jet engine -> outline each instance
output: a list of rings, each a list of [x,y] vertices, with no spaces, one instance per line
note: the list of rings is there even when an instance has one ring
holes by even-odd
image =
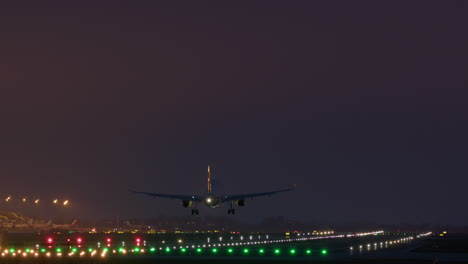
[[[193,205],[193,201],[185,200],[182,201],[182,206],[185,207],[189,207]]]
[[[245,203],[246,204],[244,199],[240,199],[242,200],[237,200],[236,202],[237,206],[243,207],[244,205],[245,207]]]

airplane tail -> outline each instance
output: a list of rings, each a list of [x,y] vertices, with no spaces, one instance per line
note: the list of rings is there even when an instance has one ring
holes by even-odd
[[[73,220],[71,224],[70,223],[69,227],[73,227],[77,224],[78,220],[76,219],[74,220]]]
[[[208,165],[207,174],[208,172],[208,184],[207,189],[208,187],[208,193],[212,193],[212,183],[211,172],[210,165]]]
[[[219,185],[220,187],[218,180],[214,177],[211,176],[211,167],[212,166],[208,165],[208,190],[207,188],[208,194],[212,194],[217,193],[220,191]]]

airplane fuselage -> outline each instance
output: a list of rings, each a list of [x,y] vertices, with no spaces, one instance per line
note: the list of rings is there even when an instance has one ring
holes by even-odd
[[[203,199],[203,204],[208,207],[213,208],[215,208],[222,204],[222,202],[220,198],[212,194],[207,194]]]

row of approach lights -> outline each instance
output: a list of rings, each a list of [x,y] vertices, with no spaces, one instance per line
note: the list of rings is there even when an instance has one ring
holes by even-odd
[[[61,257],[65,256],[72,257],[93,257],[97,256],[106,257],[110,254],[115,254],[126,255],[130,253],[137,254],[146,254],[144,253],[155,254],[159,253],[162,254],[188,254],[190,255],[195,254],[200,255],[206,253],[210,253],[214,255],[226,254],[229,255],[239,254],[248,255],[256,253],[261,256],[271,255],[272,254],[278,256],[284,254],[288,254],[292,256],[301,255],[313,255],[313,252],[320,252],[321,255],[328,255],[328,249],[314,250],[309,249],[295,249],[295,248],[284,250],[280,248],[268,249],[261,248],[259,249],[244,248],[240,250],[236,250],[233,248],[228,248],[224,250],[216,248],[207,249],[197,248],[192,250],[184,248],[177,250],[172,250],[170,247],[158,249],[154,247],[148,248],[134,247],[136,248],[128,248],[122,247],[112,249],[108,247],[101,249],[88,248],[84,249],[73,247],[66,249],[57,247],[53,249],[39,248],[34,249],[30,248],[23,249],[7,248],[0,252],[0,257]]]
[[[1,257],[14,257],[18,256],[26,257],[30,256],[37,257],[44,256],[48,258],[51,257],[59,257],[66,256],[71,257],[75,256],[82,257],[95,257],[97,254],[104,258],[111,254],[120,254],[125,255],[129,253],[139,254],[150,253],[154,254],[158,251],[155,247],[147,248],[136,247],[134,248],[128,248],[122,247],[113,249],[106,247],[100,250],[91,248],[83,249],[75,247],[70,247],[67,253],[63,248],[57,247],[53,250],[51,249],[41,248],[41,250],[37,244],[36,249],[37,250],[28,248],[24,250],[11,248],[9,249],[5,249],[0,253]],[[228,248],[224,250],[217,248],[206,249],[198,248],[194,249],[180,248],[179,251],[174,251],[183,254],[190,254],[192,251],[198,254],[202,254],[205,252],[215,255],[226,253],[229,255],[233,255],[237,252],[232,248]],[[261,248],[256,250],[248,248],[244,248],[241,250],[237,250],[237,251],[246,255],[253,253],[257,253],[260,255],[267,255],[272,253],[275,255],[281,255],[283,250],[279,248],[269,249],[265,249]],[[292,255],[312,255],[313,251],[310,249],[297,250],[299,249],[292,248],[285,251]],[[380,242],[381,247],[385,242],[385,246],[404,242],[408,242],[414,239],[413,237],[403,238],[403,239]],[[173,250],[167,246],[166,248],[159,248],[159,253],[171,254]],[[327,255],[329,253],[325,248],[318,251],[323,255]],[[427,236],[431,234],[431,232],[418,235],[416,238]],[[105,242],[110,243],[112,239],[108,238]],[[371,248],[371,244],[367,244],[367,248]],[[53,242],[50,237],[47,242]],[[138,238],[137,238],[137,243],[142,241]],[[359,248],[362,249],[364,245],[360,245]],[[80,237],[78,242],[82,242]],[[376,242],[373,246],[377,246]],[[352,246],[349,250],[353,250]]]
[[[211,238],[207,238],[207,243],[196,245],[192,244],[190,248],[201,247],[220,247],[231,246],[256,245],[276,243],[280,243],[297,242],[302,241],[323,239],[344,238],[348,236],[342,235],[336,235],[317,237],[307,237],[283,239],[269,239],[269,235],[266,235],[264,240],[243,242],[244,238],[245,237],[241,236],[240,237],[241,242],[222,243],[224,237],[219,237],[219,242],[210,243]],[[138,237],[134,241],[136,246],[140,247],[143,241],[144,248],[148,242]],[[362,233],[358,233],[358,235],[375,235],[380,234],[384,231],[373,231],[375,232]],[[46,237],[46,243],[50,246],[55,243],[54,238],[52,237]],[[76,243],[79,245],[83,244],[84,240],[81,236],[76,238]],[[113,240],[109,237],[104,240],[109,248]],[[180,245],[184,242],[181,238],[176,241],[180,248],[184,247]],[[67,238],[66,242],[71,243],[73,239]],[[101,242],[98,242],[96,247],[101,248]],[[122,246],[125,246],[126,242],[122,241]],[[166,244],[166,241],[162,240],[161,243]],[[249,239],[252,240],[254,236],[250,236]],[[186,249],[190,247],[189,245],[185,245]],[[173,250],[177,248],[176,246],[173,246]],[[231,236],[231,241],[233,238]],[[257,238],[260,239],[260,236]]]
[[[374,243],[373,245],[376,249],[380,243],[380,247],[391,245],[395,245],[401,243],[406,243],[411,242],[415,238],[419,238],[428,236],[432,234],[432,232],[426,232],[428,233],[423,233],[418,235],[415,237],[408,237],[395,240],[390,240],[379,242]],[[370,250],[372,246],[372,244],[367,244],[367,250]],[[358,246],[359,250],[362,250],[364,246],[362,245],[360,245]],[[354,250],[354,247],[352,247],[348,248],[352,251]]]
[[[67,253],[65,249],[57,247],[53,251],[49,246],[49,249],[43,248],[39,248],[39,245],[36,245],[36,249],[27,248],[23,250],[19,249],[9,248],[4,249],[1,253],[1,257],[26,257],[30,256],[37,257],[59,257],[66,256],[71,257],[75,256],[82,257],[93,257],[97,256],[106,257],[110,254],[120,254],[125,255],[129,253],[140,254],[150,253],[154,254],[158,252],[165,254],[171,254],[173,251],[170,247],[163,248],[147,247],[149,248],[139,247],[129,248],[121,247],[112,249],[109,247],[112,240],[108,237],[106,241],[109,246],[102,249],[95,249],[91,248],[83,249],[75,247],[70,247]],[[197,247],[192,249],[180,247],[178,251],[174,248],[175,253],[186,254],[193,252],[197,254],[210,253],[210,252],[214,255],[223,254],[234,255],[236,250],[232,248],[228,248],[224,250],[214,247],[210,249]],[[260,255],[267,255],[272,253],[277,256],[283,253],[281,248],[267,249],[260,248],[259,249],[244,248],[236,252],[246,255],[253,253],[257,253]],[[310,249],[304,249],[300,250],[294,248],[286,250],[285,252],[292,256],[297,255],[312,255],[313,251]],[[380,242],[381,246],[385,243],[385,245],[391,244],[390,245],[404,242],[408,242],[414,239],[413,237],[403,238],[403,239]],[[328,255],[328,250],[324,249],[316,251],[324,255]],[[433,233],[429,232],[415,236],[418,238],[430,235]],[[46,239],[48,243],[53,243],[53,238],[50,237]],[[80,237],[76,239],[80,245],[83,241],[81,237]],[[134,242],[140,243],[142,239],[138,238]],[[381,233],[377,231],[366,234]],[[364,245],[360,245],[359,248],[362,249]],[[368,249],[372,244],[367,244]],[[374,242],[374,246],[378,245]],[[352,246],[349,250],[353,250]]]
[[[197,248],[210,248],[236,246],[252,246],[256,245],[259,246],[263,244],[282,243],[296,242],[308,240],[327,239],[340,238],[344,238],[344,235],[338,235],[318,237],[306,237],[290,239],[277,239],[269,240],[267,235],[265,240],[261,241],[243,242],[221,243],[223,237],[219,237],[220,242],[216,243],[209,244],[188,245],[182,246],[183,240],[181,239],[177,240],[178,246],[171,246],[175,250],[178,248],[182,249]],[[135,240],[136,247],[140,247],[143,241],[143,247],[146,247],[146,240],[142,240],[139,236]],[[76,238],[76,242],[80,248],[84,242],[82,236]],[[46,242],[50,247],[54,242],[54,237],[47,237]],[[107,247],[111,247],[112,239],[109,237],[105,240]],[[377,231],[375,232],[371,232],[366,234],[377,234],[383,231]],[[72,239],[68,238],[66,243],[72,243]],[[101,248],[101,242],[98,242],[96,247]],[[122,242],[122,246],[124,247],[126,242]],[[250,236],[250,240],[252,240],[253,236]],[[165,244],[166,240],[161,243]],[[158,249],[163,250],[163,248],[161,247]],[[169,246],[165,248],[171,249]],[[243,238],[241,235],[241,240]],[[209,243],[209,237],[208,240]],[[38,247],[40,246],[36,245]]]
[[[172,249],[183,248],[189,249],[190,248],[210,248],[236,246],[250,246],[266,244],[279,243],[284,243],[297,241],[312,240],[330,238],[339,238],[343,237],[342,235],[340,236],[314,237],[308,238],[285,239],[273,240],[269,240],[246,242],[219,243],[205,244],[207,243],[195,245],[193,243],[190,247],[189,245],[181,246],[184,240],[180,239],[178,240],[179,246],[172,246]],[[143,247],[146,247],[147,242],[139,237],[135,239],[135,243],[136,247],[140,247],[143,241]],[[49,247],[56,243],[55,242],[53,237],[46,237],[46,242],[49,246]],[[82,237],[76,237],[76,243],[80,248],[84,242]],[[111,247],[112,239],[110,238],[106,238],[106,243],[107,247]],[[68,238],[66,243],[73,243],[72,239]],[[96,247],[101,248],[101,242],[98,242]],[[125,242],[122,240],[122,246],[125,246]],[[165,244],[166,240],[161,243]],[[171,248],[169,245],[167,248]],[[164,248],[160,248],[161,251]],[[37,247],[40,245],[36,245]]]
[[[69,200],[65,200],[53,199],[51,204],[58,205],[62,204],[60,205],[66,206],[70,204],[70,202]],[[34,199],[30,199],[32,200],[34,204],[39,204],[41,200],[38,198]],[[8,196],[5,198],[5,202],[9,202],[12,201],[12,196]],[[28,202],[28,198],[27,197],[23,197],[21,200],[22,203],[26,203]]]

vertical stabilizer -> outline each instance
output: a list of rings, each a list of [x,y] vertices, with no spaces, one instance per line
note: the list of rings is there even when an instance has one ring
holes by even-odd
[[[207,174],[208,172],[208,193],[212,193],[212,183],[211,176],[210,165],[208,165]]]

